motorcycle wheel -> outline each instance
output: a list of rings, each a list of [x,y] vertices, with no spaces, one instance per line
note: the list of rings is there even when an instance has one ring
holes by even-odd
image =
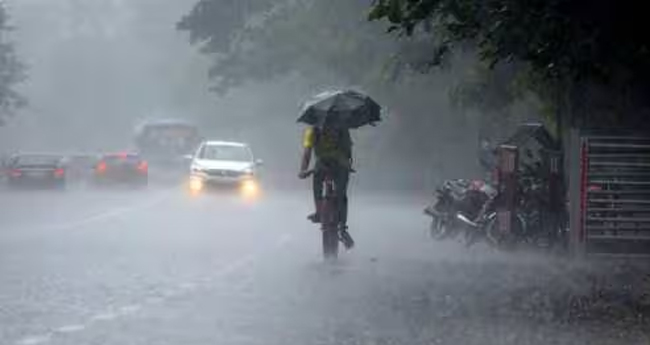
[[[442,217],[434,217],[430,224],[429,235],[435,240],[441,240],[445,238],[448,233],[448,225],[446,220]]]
[[[465,247],[470,247],[478,242],[485,237],[485,235],[481,228],[475,228],[467,226],[464,230],[464,243]]]
[[[509,251],[516,249],[517,245],[521,240],[522,235],[526,233],[526,222],[521,214],[517,213],[514,219],[513,227],[511,233],[503,235],[498,227],[497,217],[496,213],[488,215],[488,220],[485,226],[485,231],[488,243],[492,246],[500,250]]]

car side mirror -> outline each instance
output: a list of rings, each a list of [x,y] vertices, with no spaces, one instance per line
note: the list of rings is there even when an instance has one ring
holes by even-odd
[[[256,159],[255,161],[255,165],[258,166],[262,166],[263,164],[263,160],[259,159]]]

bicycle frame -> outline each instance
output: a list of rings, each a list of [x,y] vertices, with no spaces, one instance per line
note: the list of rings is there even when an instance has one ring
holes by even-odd
[[[329,172],[325,172],[323,183],[323,192],[324,194],[320,204],[321,210],[322,238],[323,254],[326,259],[331,259],[336,258],[338,254],[339,230],[339,219],[337,190],[334,180]]]
[[[324,178],[323,185],[323,194],[321,203],[320,207],[322,208],[321,211],[323,228],[330,226],[337,226],[338,224],[337,200],[336,190],[334,181],[329,174],[326,174]]]
[[[339,229],[339,215],[337,202],[338,202],[336,183],[330,173],[326,169],[324,172],[322,195],[318,207],[321,220],[322,244],[324,259],[335,259],[338,255]],[[312,175],[315,173],[312,169],[308,175]]]

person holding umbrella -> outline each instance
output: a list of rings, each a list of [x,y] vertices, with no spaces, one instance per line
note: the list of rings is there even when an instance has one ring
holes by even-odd
[[[381,107],[369,97],[356,91],[347,90],[322,93],[306,105],[298,121],[309,125],[303,133],[303,151],[299,174],[299,178],[304,179],[309,176],[309,168],[312,156],[316,156],[313,178],[313,194],[316,211],[307,217],[314,222],[320,222],[319,206],[322,200],[323,191],[322,187],[325,176],[324,171],[328,171],[331,175],[337,188],[337,200],[340,238],[344,245],[349,249],[354,246],[354,241],[347,230],[348,202],[347,191],[350,172],[352,172],[352,142],[349,130],[380,121],[380,115]]]

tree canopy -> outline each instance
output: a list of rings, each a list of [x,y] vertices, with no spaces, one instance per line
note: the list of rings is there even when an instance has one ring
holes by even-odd
[[[630,71],[647,78],[650,72],[650,37],[644,34],[649,27],[642,3],[607,0],[588,1],[584,0],[413,0],[377,0],[370,15],[371,19],[387,19],[391,24],[389,30],[397,30],[410,36],[419,28],[435,31],[441,38],[441,45],[451,46],[464,41],[471,41],[477,44],[480,56],[491,63],[516,59],[530,63],[540,72],[549,77],[567,77],[577,79],[596,79],[608,80],[616,77],[623,71]]]
[[[579,100],[569,86],[580,86],[584,92],[587,86],[605,87],[609,91],[621,95],[636,106],[648,106],[645,95],[650,83],[650,37],[646,33],[649,25],[642,2],[625,2],[609,0],[426,0],[376,0],[369,16],[371,20],[386,19],[390,24],[388,30],[409,36],[424,32],[433,32],[442,52],[451,52],[461,44],[470,43],[476,47],[480,58],[492,66],[505,62],[517,61],[527,64],[534,78],[543,82],[542,88],[554,87],[571,94],[573,104]]]
[[[216,91],[226,91],[248,81],[265,80],[292,73],[299,73],[307,76],[312,80],[337,79],[352,83],[358,83],[380,69],[389,57],[390,51],[386,46],[393,44],[393,40],[383,36],[381,26],[367,24],[363,16],[371,2],[366,1],[332,0],[328,1],[312,0],[294,1],[242,0],[234,1],[212,0],[200,0],[189,14],[178,23],[178,29],[190,32],[190,40],[201,47],[204,52],[213,56],[214,64],[210,72]]]

